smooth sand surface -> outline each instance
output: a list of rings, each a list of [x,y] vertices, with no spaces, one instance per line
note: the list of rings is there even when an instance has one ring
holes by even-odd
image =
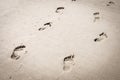
[[[78,0],[74,1],[68,0],[0,0],[0,80],[120,80],[120,0],[111,0],[115,3],[109,5],[111,6],[107,6],[109,0]],[[16,51],[20,57],[19,59],[12,59],[11,56],[15,48],[21,45],[27,46],[21,51]],[[95,42],[93,39],[101,37],[98,35],[102,33],[103,32],[108,36],[102,38],[102,40]],[[63,64],[63,60],[74,53],[74,57],[71,61],[67,60]],[[55,12],[58,7],[65,7],[57,13]],[[48,22],[51,22],[51,27],[43,25]],[[97,16],[92,14],[96,12],[100,12]],[[45,26],[45,30],[40,30],[38,29]],[[100,17],[94,21],[95,17]]]

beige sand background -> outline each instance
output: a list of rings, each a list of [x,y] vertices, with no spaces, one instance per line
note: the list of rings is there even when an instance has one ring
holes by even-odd
[[[109,6],[105,6],[110,0],[76,0],[74,3],[70,0],[0,0],[0,80],[120,80],[120,0],[112,0],[116,4]],[[11,59],[10,57],[15,47],[20,45],[23,44],[27,47],[24,49],[28,52],[26,54],[22,53],[21,59],[15,60]],[[70,67],[72,67],[70,71],[63,71],[63,59],[67,56],[74,53],[75,57],[74,60],[75,64]],[[99,42],[94,42],[94,38],[98,37],[101,32],[105,32],[109,37]],[[43,31],[39,31],[37,30],[44,25],[43,24],[47,22],[52,22],[52,27],[49,27]],[[93,23],[94,18],[93,13],[96,12],[100,12],[100,19]],[[55,13],[56,8],[61,6],[66,8],[60,12],[62,13]]]

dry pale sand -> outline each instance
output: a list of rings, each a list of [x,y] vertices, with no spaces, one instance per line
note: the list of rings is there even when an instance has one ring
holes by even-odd
[[[120,80],[120,0],[111,0],[114,2],[109,2],[109,0],[78,0],[74,1],[68,0],[0,0],[0,80]],[[16,50],[15,54],[17,54],[21,57],[17,59],[11,57],[15,48],[20,46],[24,44],[25,48]],[[106,37],[104,36],[99,40],[95,42],[94,39],[97,38],[101,38],[100,33],[104,32],[108,36]],[[64,9],[60,9],[58,13],[55,12],[58,7],[64,7]],[[45,26],[43,25],[48,22],[50,22],[51,26]],[[94,15],[92,14],[99,11],[99,14]],[[44,28],[44,30],[39,30],[40,28]],[[74,57],[68,56],[70,55],[74,55]],[[95,20],[94,22],[94,18],[98,18]]]

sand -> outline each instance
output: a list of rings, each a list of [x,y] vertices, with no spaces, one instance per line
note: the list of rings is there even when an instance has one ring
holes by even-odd
[[[68,0],[0,0],[0,80],[120,80],[120,43],[119,45],[120,37],[120,0],[113,0],[110,3],[109,0],[78,0],[74,1]],[[64,7],[63,9],[59,9],[57,13],[56,11],[60,7]],[[11,56],[14,52],[14,56],[12,58]],[[26,47],[19,47],[23,45]],[[98,12],[100,14],[94,14]]]

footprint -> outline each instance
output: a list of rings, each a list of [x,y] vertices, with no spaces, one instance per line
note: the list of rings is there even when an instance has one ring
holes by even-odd
[[[92,14],[94,15],[99,15],[100,13],[99,12],[95,12],[95,13]]]
[[[43,25],[46,26],[51,27],[52,26],[52,22],[48,22]]]
[[[63,63],[63,70],[66,71],[70,71],[71,70],[73,65],[75,64],[74,61],[74,57],[75,57],[73,53],[72,55],[70,55],[64,58]]]
[[[73,0],[71,1],[75,1],[77,0]]]
[[[21,46],[17,46],[14,50],[15,51],[19,51],[24,49],[25,48],[27,47],[24,45],[19,45]]]
[[[99,34],[99,37],[94,39],[94,42],[99,42],[106,38],[108,38],[107,34],[103,32]]]
[[[52,22],[48,22],[44,24],[43,27],[42,27],[37,30],[42,31],[46,29],[47,29],[47,28],[52,26]]]
[[[69,72],[72,70],[72,66],[75,65],[74,60],[74,56],[75,58],[74,54],[70,54],[72,55],[66,56],[63,60],[63,70],[60,75],[59,74],[56,78],[56,80],[59,80],[60,79],[63,74],[64,76],[64,73]]]
[[[24,47],[25,48],[27,47],[25,45],[22,45],[18,46],[14,49],[12,54],[11,55],[11,59],[18,60],[21,56],[22,54],[27,52],[28,51],[24,51]]]
[[[100,19],[99,15],[100,13],[99,12],[95,12],[94,14],[93,12],[94,18],[93,22],[97,22],[95,21]]]
[[[106,6],[110,6],[115,4],[115,2],[111,1],[109,1],[106,5]]]
[[[58,13],[62,12],[62,10],[66,9],[63,7],[58,7],[55,12]]]

